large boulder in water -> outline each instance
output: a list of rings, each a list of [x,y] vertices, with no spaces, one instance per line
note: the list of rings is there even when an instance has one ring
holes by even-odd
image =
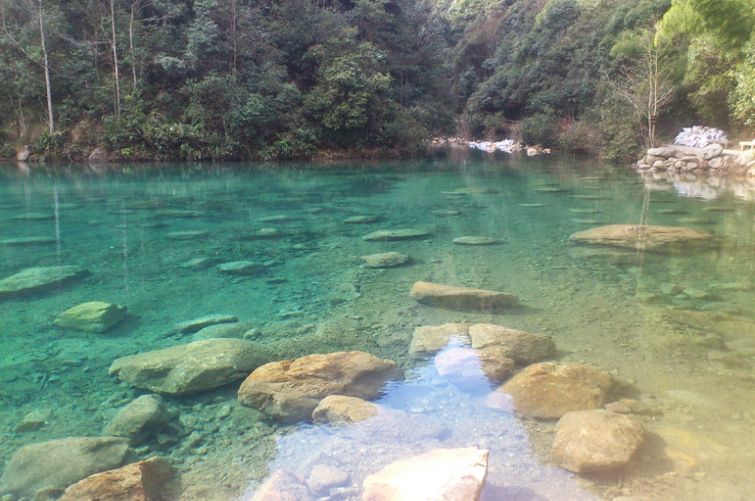
[[[100,333],[108,330],[120,322],[126,317],[127,311],[126,307],[99,301],[92,301],[77,305],[59,314],[55,321],[58,326],[65,328],[82,331]]]
[[[627,464],[643,441],[644,435],[644,426],[638,417],[613,413],[605,410],[574,411],[563,415],[557,425],[556,434],[551,452],[552,459],[559,465],[571,471],[581,473],[610,470]]]
[[[413,334],[413,338],[409,348],[409,353],[416,357],[420,357],[438,352],[452,343],[459,345],[466,345],[470,344],[469,333],[469,324],[461,323],[446,323],[446,324],[427,326],[421,326],[416,328]]]
[[[474,447],[453,449],[434,449],[428,452],[391,463],[378,472],[367,477],[363,483],[364,490],[362,500],[367,501],[406,501],[427,500],[472,501],[478,500],[487,474],[488,451]]]
[[[474,324],[469,329],[473,349],[483,349],[495,346],[500,347],[506,356],[521,364],[526,364],[536,362],[551,357],[555,354],[555,345],[551,338],[544,335],[525,332],[494,324]]]
[[[261,350],[252,343],[240,339],[222,338],[202,340],[158,350],[120,358],[112,363],[109,372],[130,385],[167,395],[182,395],[209,390],[243,378],[264,362],[264,356]]]
[[[606,246],[637,250],[656,250],[678,246],[686,248],[690,246],[710,243],[713,239],[713,235],[706,231],[683,227],[641,225],[619,224],[613,224],[594,228],[574,233],[570,237],[571,241],[584,244]]]
[[[49,267],[35,267],[25,269],[7,278],[0,280],[0,299],[7,297],[19,296],[51,289],[69,282],[88,274],[87,270],[81,268],[76,266],[51,266]]]
[[[495,310],[518,304],[518,299],[513,295],[495,291],[418,281],[413,284],[409,295],[420,303],[438,307],[466,310]]]
[[[239,401],[244,405],[256,408],[280,420],[290,422],[309,419],[320,401],[330,395],[340,395],[371,399],[379,394],[388,380],[402,377],[402,372],[395,362],[378,358],[365,352],[353,351],[309,355],[293,360],[285,360],[266,364],[258,368],[248,376],[239,389],[238,394]]]
[[[556,419],[568,412],[602,407],[607,393],[613,384],[613,380],[610,374],[584,363],[561,363],[545,362],[528,366],[513,377],[497,391],[511,396],[515,410],[521,415],[534,418]]]
[[[32,498],[37,491],[51,489],[63,489],[76,482],[98,472],[115,468],[123,464],[129,450],[127,440],[119,437],[77,437],[53,440],[21,447],[11,458],[0,480],[0,493],[11,493],[17,496]]]
[[[68,487],[59,501],[155,501],[161,499],[165,485],[172,475],[172,468],[169,462],[161,458],[155,457],[116,469],[94,474]]]
[[[312,416],[313,422],[320,423],[341,424],[359,422],[376,416],[382,409],[379,405],[359,398],[340,395],[329,395],[322,400],[313,411]]]
[[[122,437],[130,439],[134,443],[146,440],[166,427],[173,417],[162,398],[156,395],[142,395],[131,402],[121,409],[104,429],[104,435]]]

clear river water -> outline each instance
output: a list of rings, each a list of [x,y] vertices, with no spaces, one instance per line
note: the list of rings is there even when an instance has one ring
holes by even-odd
[[[24,296],[0,297],[0,471],[19,447],[56,438],[99,435],[121,406],[147,392],[129,386],[107,373],[115,358],[189,342],[195,334],[176,334],[175,324],[210,314],[234,315],[246,326],[235,334],[260,345],[279,359],[356,349],[398,362],[406,379],[389,384],[378,402],[406,413],[407,419],[384,428],[361,424],[343,427],[278,423],[235,399],[239,381],[216,389],[182,397],[163,397],[174,413],[173,422],[155,437],[134,447],[134,460],[156,455],[168,458],[178,474],[170,486],[169,500],[246,500],[273,469],[284,468],[306,478],[314,464],[326,464],[347,472],[351,480],[331,498],[359,500],[362,479],[392,461],[438,447],[481,446],[491,451],[484,500],[620,499],[746,500],[755,493],[755,203],[740,191],[707,185],[703,190],[643,179],[627,169],[567,157],[472,159],[325,165],[128,165],[110,169],[82,165],[0,169],[0,280],[30,267],[74,265],[90,271],[85,277]],[[617,382],[614,397],[639,399],[650,411],[643,415],[647,439],[627,466],[611,473],[579,476],[555,466],[549,456],[556,421],[526,419],[485,406],[485,396],[496,387],[485,380],[462,386],[439,376],[432,359],[412,359],[408,351],[415,327],[450,322],[485,322],[548,335],[555,341],[560,361],[584,361],[612,374]],[[574,232],[614,223],[684,226],[713,233],[716,244],[700,251],[646,252],[577,245],[568,238]],[[504,291],[517,295],[525,308],[500,312],[456,311],[417,304],[408,293],[417,280]],[[103,334],[59,328],[53,321],[63,311],[85,301],[103,301],[128,306],[127,319]],[[389,270],[365,267],[359,256],[390,251],[408,253],[413,262]],[[366,241],[361,237],[378,229],[416,228],[429,232],[425,237],[403,241]],[[220,273],[216,264],[241,260],[264,263],[264,270],[246,277]],[[491,236],[499,245],[465,246],[451,242],[460,236]],[[45,416],[42,425],[25,428],[18,426],[29,413]],[[374,216],[357,225],[345,222],[353,216]]]

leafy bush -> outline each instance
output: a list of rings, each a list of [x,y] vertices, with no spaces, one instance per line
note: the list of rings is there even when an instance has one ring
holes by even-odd
[[[553,112],[549,112],[543,113],[541,112],[521,120],[520,125],[520,130],[523,141],[527,144],[533,145],[538,144],[544,146],[554,146],[557,140],[559,127],[559,120]]]

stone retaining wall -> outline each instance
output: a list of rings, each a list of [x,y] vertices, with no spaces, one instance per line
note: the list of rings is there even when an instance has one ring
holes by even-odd
[[[727,150],[721,145],[713,143],[703,148],[699,148],[679,145],[667,145],[647,150],[647,154],[636,165],[636,169],[640,171],[680,173],[691,173],[697,175],[705,175],[743,177],[755,177],[755,150]]]

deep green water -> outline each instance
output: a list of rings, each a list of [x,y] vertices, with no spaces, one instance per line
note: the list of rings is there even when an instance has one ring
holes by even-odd
[[[180,416],[162,438],[137,448],[137,457],[159,454],[170,457],[181,475],[171,494],[180,499],[232,499],[253,489],[271,467],[283,466],[306,477],[311,466],[322,461],[350,472],[356,488],[363,477],[395,459],[435,447],[478,445],[491,449],[487,499],[573,499],[641,494],[656,499],[747,499],[755,490],[753,358],[755,351],[755,205],[737,190],[700,192],[658,183],[649,188],[630,171],[567,158],[476,160],[330,166],[133,166],[107,172],[79,166],[20,171],[11,166],[0,170],[0,239],[46,237],[50,243],[26,246],[0,245],[0,279],[32,266],[79,265],[92,272],[87,278],[29,297],[0,299],[0,465],[23,445],[66,436],[97,435],[119,407],[141,394],[107,374],[114,358],[190,341],[171,332],[175,323],[214,313],[232,314],[255,329],[249,337],[281,358],[355,348],[398,361],[407,371],[407,382],[391,386],[382,402],[423,420],[388,433],[365,426],[336,431],[308,425],[280,426],[235,401],[236,384],[196,396],[167,399]],[[611,372],[621,383],[621,395],[640,399],[663,413],[648,419],[649,439],[629,468],[611,475],[581,480],[547,463],[553,423],[521,420],[486,408],[482,402],[490,387],[460,388],[438,377],[431,362],[412,361],[406,352],[414,327],[453,321],[484,321],[553,336],[563,360],[585,361]],[[656,254],[578,247],[567,239],[573,232],[604,224],[641,222],[703,229],[716,235],[716,244],[703,252]],[[418,279],[515,293],[527,307],[512,313],[464,313],[420,306],[409,298],[410,285]],[[55,327],[54,316],[72,306],[92,299],[127,305],[130,317],[107,334],[85,334]],[[219,274],[214,264],[197,270],[181,267],[193,258],[209,258],[215,263],[249,259],[267,264],[265,272],[248,278]],[[374,230],[410,227],[431,230],[430,237],[406,242],[366,242],[360,237]],[[383,271],[363,268],[359,256],[393,250],[410,254],[412,265]],[[16,425],[29,411],[50,409],[48,424],[32,432],[15,432]],[[464,234],[500,237],[502,245],[475,248],[454,245],[451,240]],[[168,232],[206,229],[207,237],[182,241],[168,239]],[[344,224],[354,215],[380,215],[374,224]],[[259,229],[273,227],[281,232],[277,238],[247,238]],[[495,193],[444,194],[464,187],[488,188]],[[360,495],[354,488],[343,497]]]

